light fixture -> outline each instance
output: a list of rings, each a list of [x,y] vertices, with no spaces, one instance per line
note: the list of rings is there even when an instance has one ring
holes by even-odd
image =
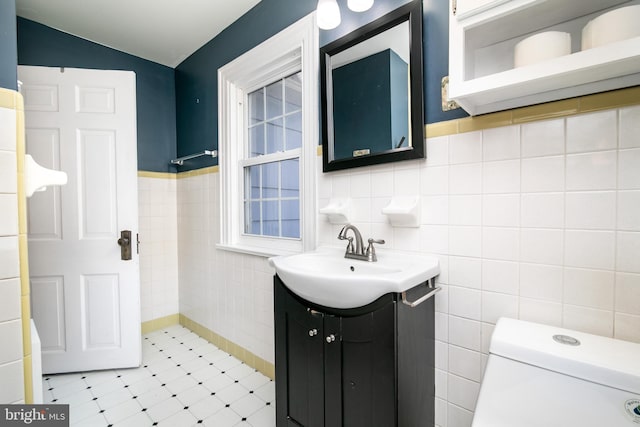
[[[371,8],[374,2],[374,0],[348,0],[348,8],[353,11],[356,12],[362,12],[367,10]]]
[[[340,24],[341,20],[340,10],[336,0],[319,0],[317,7],[317,20],[319,28],[325,30],[329,30],[335,28]]]

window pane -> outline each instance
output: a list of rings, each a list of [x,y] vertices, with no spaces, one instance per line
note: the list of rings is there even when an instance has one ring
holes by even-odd
[[[300,238],[300,223],[299,200],[281,200],[282,224],[282,237],[296,238]]]
[[[302,144],[302,114],[303,113],[299,112],[285,117],[285,130],[286,150],[300,148]]]
[[[297,159],[281,161],[281,198],[290,197],[299,198],[299,160]]]
[[[263,226],[263,235],[270,236],[280,236],[279,223],[279,201],[263,201],[262,204]]]
[[[250,157],[254,157],[265,154],[264,127],[264,123],[256,126],[249,129],[250,149]]]
[[[267,154],[283,151],[284,149],[283,133],[282,124],[282,119],[280,118],[275,120],[274,120],[267,123]]]
[[[302,73],[300,72],[291,76],[290,76],[285,79],[285,97],[286,101],[285,106],[285,113],[287,113],[301,110],[302,106],[302,79],[301,81]]]
[[[249,124],[255,124],[259,122],[264,121],[264,89],[262,88],[249,94]]]
[[[253,166],[245,169],[249,169],[249,182],[250,190],[244,194],[249,194],[250,199],[256,199],[260,198],[260,166]]]
[[[275,117],[283,115],[283,89],[282,80],[280,80],[266,87],[266,119],[271,119]]]
[[[269,163],[262,165],[262,199],[271,198],[279,198],[279,165],[278,161],[273,163]]]
[[[259,235],[261,234],[260,225],[261,227],[260,206],[260,202],[254,201],[245,201],[245,233]]]

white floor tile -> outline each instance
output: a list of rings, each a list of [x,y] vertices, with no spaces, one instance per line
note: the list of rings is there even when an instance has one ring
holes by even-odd
[[[158,426],[163,427],[191,426],[195,424],[198,420],[188,411],[184,410],[174,414],[168,418],[164,420],[159,422]]]
[[[64,399],[64,403],[68,404],[72,406],[78,406],[88,402],[92,401],[93,397],[94,397],[90,389],[85,389],[71,395],[60,398],[59,401]],[[55,402],[58,403],[60,402]]]
[[[140,412],[119,422],[114,424],[114,427],[148,427],[153,425],[153,421],[143,412]]]
[[[238,423],[242,421],[241,417],[232,410],[228,408],[225,408],[208,418],[204,420],[204,426],[209,427],[229,427],[237,425]]]
[[[161,402],[150,408],[146,411],[147,415],[154,421],[158,422],[165,419],[178,412],[184,410],[184,406],[182,405],[180,401],[175,398],[170,398],[166,400]]]
[[[201,382],[207,381],[215,376],[220,375],[221,371],[214,366],[209,365],[207,362],[203,368],[191,371],[191,376],[195,379]]]
[[[190,406],[198,402],[203,399],[211,397],[211,391],[204,387],[205,386],[197,385],[188,389],[177,394],[177,398],[186,406]]]
[[[240,383],[248,389],[251,390],[255,390],[263,386],[268,383],[270,379],[264,375],[258,372],[253,372],[252,374],[244,378],[240,379]]]
[[[272,380],[270,382],[259,388],[255,390],[255,394],[266,402],[270,402],[273,405],[275,401],[275,384]]]
[[[70,404],[71,425],[75,427],[143,427],[156,425],[169,427],[200,426],[275,427],[275,389],[273,381],[180,325],[147,334],[143,337],[143,366],[136,368],[43,376],[44,401]]]
[[[130,393],[135,396],[138,396],[154,389],[161,387],[161,382],[154,377],[149,377],[140,381],[131,384],[127,384]]]
[[[252,368],[243,363],[232,368],[226,371],[226,374],[233,378],[235,380],[240,380],[247,377],[255,372],[255,369]]]
[[[248,390],[242,386],[238,382],[228,386],[216,392],[216,396],[226,404],[230,404],[235,402],[244,396],[248,395]]]
[[[73,373],[71,374],[63,374],[47,375],[43,376],[48,380],[50,387],[59,387],[69,383],[74,382],[81,380],[83,373]]]
[[[248,417],[264,407],[267,406],[265,402],[258,397],[253,394],[245,395],[232,403],[230,407],[243,418],[248,418]]]
[[[171,398],[172,393],[167,390],[166,387],[161,387],[151,390],[138,396],[137,399],[140,404],[143,408],[150,408],[161,402]]]
[[[266,406],[249,416],[247,420],[252,427],[274,427],[276,424],[275,416],[275,412],[273,406]]]
[[[137,382],[152,377],[152,372],[145,368],[136,368],[134,369],[120,370],[118,371],[121,376],[121,380],[126,384],[132,384]]]
[[[222,389],[234,383],[234,380],[225,374],[220,374],[204,382],[203,385],[207,388],[213,392],[217,393]]]
[[[155,378],[156,378],[162,383],[166,384],[172,381],[185,376],[185,372],[179,367],[175,366],[167,370],[161,372],[157,374]]]
[[[99,413],[91,417],[82,420],[77,423],[71,423],[72,426],[91,427],[104,427],[109,425],[105,418],[102,414]]]
[[[108,394],[114,391],[123,389],[125,384],[118,378],[113,378],[113,379],[106,381],[94,386],[90,389],[92,394],[96,397],[100,397]]]
[[[73,381],[67,382],[58,386],[53,386],[49,388],[55,398],[60,399],[71,396],[82,391],[86,390],[87,386],[83,379],[79,378]]]
[[[195,380],[189,376],[183,375],[183,376],[166,383],[166,388],[174,394],[178,394],[189,389],[198,385],[196,380]]]
[[[133,396],[128,390],[123,388],[124,389],[114,391],[106,395],[98,397],[96,401],[100,407],[102,409],[106,410],[113,407],[125,402],[133,398]]]
[[[136,399],[131,398],[123,403],[108,409],[104,411],[103,415],[107,420],[110,424],[114,424],[141,412],[142,409]]]
[[[77,423],[92,416],[94,416],[99,413],[100,409],[95,401],[89,401],[87,403],[70,407],[69,415],[71,424]]]
[[[242,362],[234,357],[229,355],[228,357],[215,362],[216,366],[223,371],[229,370],[241,364]]]
[[[209,366],[209,362],[203,358],[196,356],[196,357],[183,363],[184,362],[180,362],[181,367],[184,371],[188,373],[192,373],[195,371],[203,368]]]
[[[207,418],[221,410],[225,408],[225,404],[214,396],[209,396],[209,397],[189,406],[189,411],[199,420],[203,420]]]
[[[172,361],[163,356],[163,357],[157,360],[152,361],[148,363],[148,370],[153,374],[157,374],[164,371],[175,367],[176,364]]]

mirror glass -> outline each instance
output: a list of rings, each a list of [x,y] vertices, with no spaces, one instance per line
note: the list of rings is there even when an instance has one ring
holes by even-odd
[[[327,171],[424,157],[423,116],[421,2],[416,0],[326,46],[321,50],[323,139],[323,170]]]

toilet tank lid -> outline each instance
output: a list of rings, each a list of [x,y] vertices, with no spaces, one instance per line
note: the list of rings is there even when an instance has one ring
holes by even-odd
[[[604,337],[566,329],[507,318],[500,318],[497,323],[492,336],[489,353],[546,369],[633,393],[640,394],[640,344]],[[562,343],[555,340],[554,336],[559,336]]]

